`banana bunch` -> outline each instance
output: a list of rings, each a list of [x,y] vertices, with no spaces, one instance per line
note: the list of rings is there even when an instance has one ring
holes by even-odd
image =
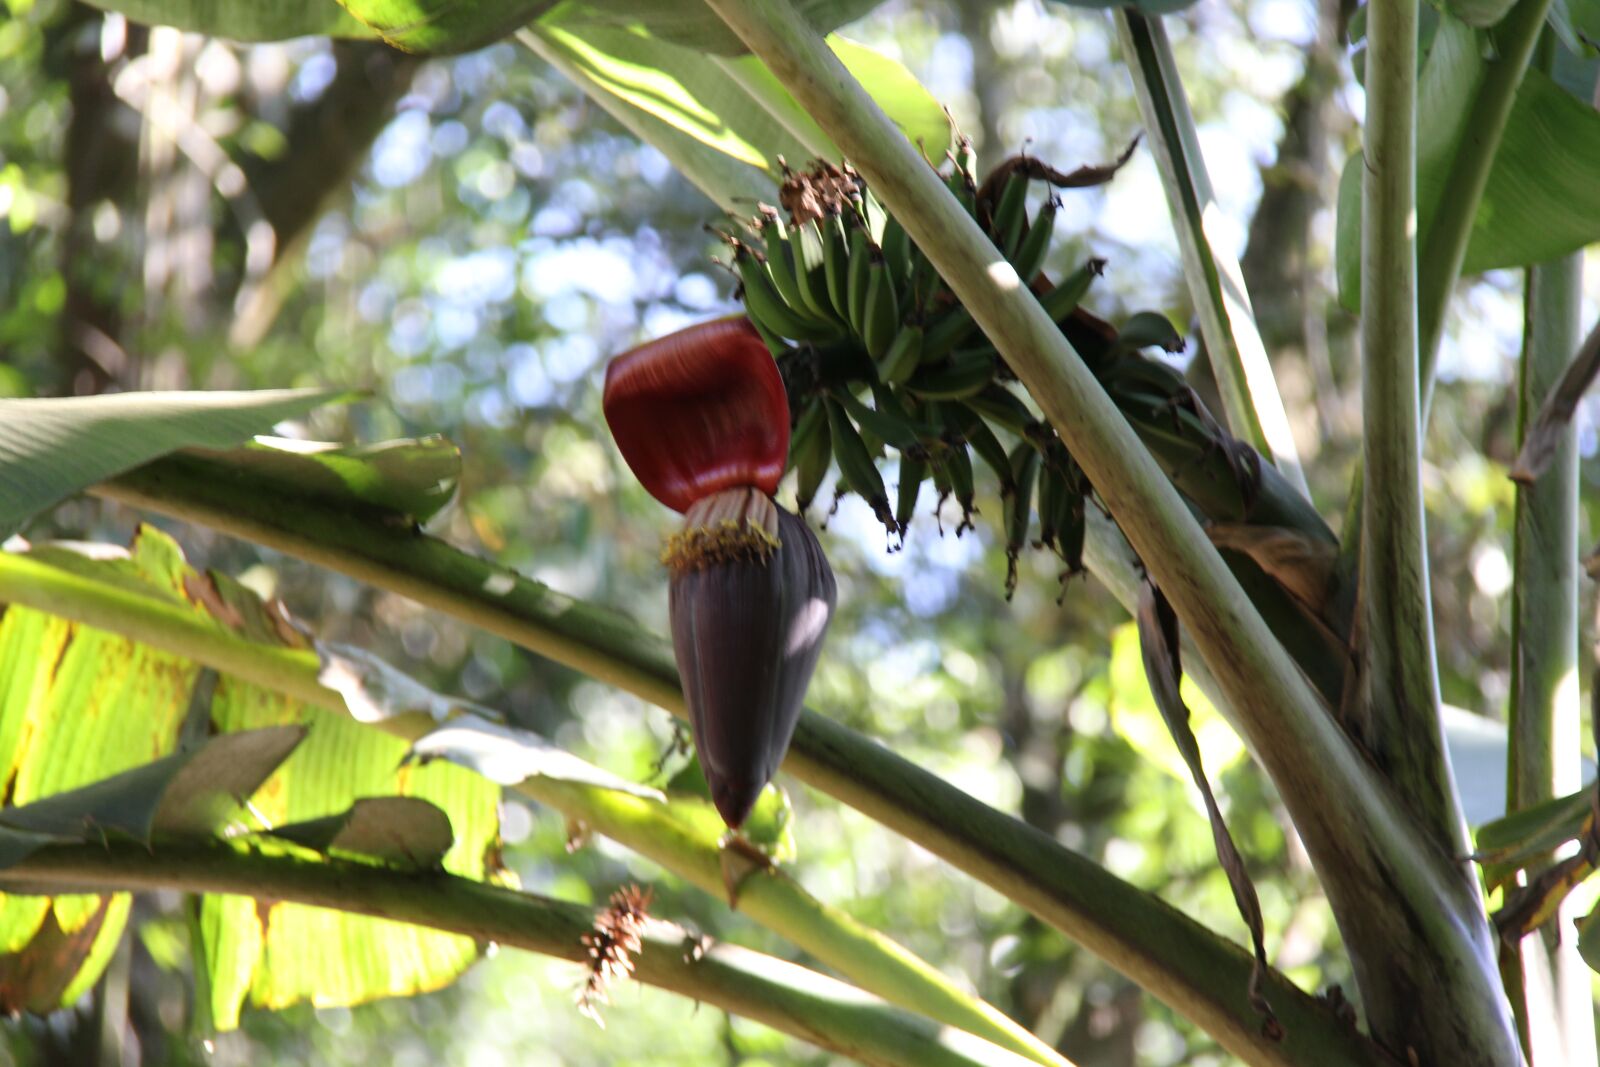
[[[960,511],[957,535],[973,526],[976,465],[993,473],[1008,556],[1007,597],[1017,584],[1017,558],[1028,545],[1053,551],[1065,565],[1062,580],[1082,570],[1085,510],[1093,490],[1058,436],[1016,385],[1011,371],[897,220],[891,217],[852,168],[819,161],[804,173],[785,169],[779,208],[762,204],[741,235],[726,234],[749,318],[779,363],[793,415],[788,465],[796,471],[798,509],[809,509],[831,469],[838,469],[834,501],[850,492],[862,497],[891,536],[902,542],[926,481],[934,484],[936,517],[952,497]],[[1053,189],[1107,181],[1121,163],[1063,174],[1028,156],[1013,157],[978,183],[969,141],[952,158],[945,184],[1037,294],[1041,303],[1103,381],[1115,378],[1145,415],[1167,431],[1164,403],[1188,387],[1162,364],[1141,375],[1127,363],[1148,363],[1137,349],[1183,341],[1161,315],[1146,312],[1133,317],[1123,335],[1079,307],[1105,262],[1093,258],[1053,285],[1040,272],[1052,242],[1059,204]],[[878,465],[891,449],[898,455],[899,480],[892,498]],[[1029,192],[1036,180],[1048,189],[1042,203],[1029,214]]]

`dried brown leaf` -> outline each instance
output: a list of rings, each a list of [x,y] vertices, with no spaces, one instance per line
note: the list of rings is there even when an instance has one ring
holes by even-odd
[[[1230,549],[1245,554],[1315,616],[1326,617],[1329,596],[1334,587],[1338,558],[1336,545],[1291,528],[1231,523],[1214,523],[1206,528],[1210,539],[1218,549]]]
[[[1177,617],[1164,595],[1147,576],[1142,582],[1136,616],[1145,671],[1156,703],[1205,803],[1219,861],[1229,882],[1238,909],[1250,932],[1255,960],[1247,993],[1253,1008],[1263,1016],[1261,1033],[1270,1039],[1280,1041],[1284,1032],[1261,988],[1269,969],[1264,946],[1264,925],[1259,901],[1243,860],[1231,836],[1204,771],[1199,747],[1190,725],[1190,711],[1182,700],[1180,686],[1182,675]]]
[[[1579,403],[1600,371],[1600,323],[1596,323],[1560,380],[1545,399],[1534,421],[1525,434],[1523,444],[1509,475],[1514,480],[1524,484],[1532,483],[1546,467],[1554,455]]]

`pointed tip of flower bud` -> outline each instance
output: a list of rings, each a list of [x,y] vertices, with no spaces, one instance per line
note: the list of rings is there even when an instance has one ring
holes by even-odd
[[[730,777],[718,775],[708,781],[713,803],[728,828],[738,830],[749,816],[766,785],[766,780],[740,776]]]
[[[736,517],[728,536],[761,537],[763,551],[675,554],[671,566],[670,609],[674,650],[683,682],[696,749],[716,807],[729,826],[739,826],[782,761],[799,718],[804,698],[836,601],[836,582],[818,541],[804,521],[776,506],[767,498],[748,489],[728,491],[689,513],[691,529],[697,519],[722,523]]]

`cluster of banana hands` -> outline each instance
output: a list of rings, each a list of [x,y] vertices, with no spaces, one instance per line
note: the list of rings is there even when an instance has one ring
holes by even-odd
[[[1086,509],[1094,489],[1057,434],[930,262],[852,168],[819,161],[802,173],[785,167],[778,208],[765,205],[735,233],[724,231],[747,314],[684,329],[615,357],[607,368],[604,412],[620,451],[647,491],[686,518],[661,555],[669,570],[672,635],[697,753],[713,801],[731,828],[742,824],[788,747],[835,603],[835,579],[813,531],[773,498],[786,471],[796,470],[798,512],[806,513],[831,468],[837,466],[835,498],[855,492],[902,545],[924,481],[934,483],[936,517],[951,496],[962,511],[956,534],[972,526],[975,457],[997,477],[1009,561],[1008,597],[1037,514],[1036,548],[1052,550],[1063,561],[1062,583],[1081,571]],[[1061,173],[1033,156],[1015,155],[978,182],[970,143],[951,155],[947,186],[1036,293],[1041,304],[1152,448],[1178,464],[1220,455],[1238,490],[1247,493],[1257,473],[1252,457],[1205,413],[1179,371],[1142,350],[1182,351],[1184,340],[1162,314],[1140,311],[1117,329],[1079,306],[1105,262],[1092,258],[1055,284],[1041,273],[1061,204],[1053,190],[1106,183],[1135,147],[1110,164]],[[877,462],[891,448],[898,454],[899,483],[892,504]],[[1028,193],[1036,181],[1049,191],[1030,218]]]

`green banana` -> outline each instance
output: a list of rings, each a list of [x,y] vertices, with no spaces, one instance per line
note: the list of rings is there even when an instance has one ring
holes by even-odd
[[[847,388],[840,387],[830,391],[829,396],[841,406],[855,421],[864,433],[869,431],[887,444],[902,452],[926,448],[930,443],[939,440],[935,429],[912,420],[901,407],[898,411],[880,406],[875,408],[867,405],[851,394]]]
[[[767,266],[774,288],[787,306],[803,318],[814,318],[819,326],[834,327],[830,320],[813,316],[801,295],[797,278],[790,235],[779,213],[774,209],[763,205],[760,233],[765,246]]]
[[[1169,353],[1182,352],[1186,346],[1185,340],[1164,314],[1154,311],[1140,311],[1131,316],[1120,325],[1114,351],[1118,353],[1131,352],[1148,347],[1159,347]]]
[[[828,294],[825,263],[826,255],[826,242],[817,220],[812,219],[797,227],[791,236],[797,286],[802,303],[814,316],[825,321],[843,321],[836,314]]]
[[[864,341],[866,330],[866,302],[871,254],[869,250],[870,242],[863,227],[858,225],[852,230],[849,249],[847,290],[848,304],[846,319],[855,335]]]
[[[1009,258],[1013,256],[1021,243],[1023,231],[1027,223],[1026,212],[1026,200],[1029,178],[1019,167],[1009,175],[997,201],[993,206],[990,230],[991,238],[997,248]]]
[[[1024,285],[1029,284],[1043,265],[1052,238],[1060,202],[1053,196],[1046,200],[1034,217],[1018,247],[1009,257]]]
[[[801,417],[791,438],[790,463],[795,468],[797,477],[796,500],[797,512],[804,514],[814,499],[830,465],[832,454],[830,426],[823,403],[815,402],[808,407]]]
[[[1190,387],[1181,373],[1167,364],[1138,355],[1128,355],[1116,360],[1102,379],[1102,384],[1113,395],[1131,395],[1137,392],[1152,393],[1165,399],[1189,395]]]
[[[973,526],[971,519],[976,510],[974,506],[974,485],[971,459],[965,444],[955,444],[933,459],[936,472],[942,469],[948,481],[950,494],[954,496],[962,511],[962,518],[956,529],[957,536]]]
[[[1037,450],[1028,442],[1021,442],[1012,450],[1011,459],[1015,490],[1011,499],[1007,519],[1007,546],[1008,568],[1006,583],[1006,594],[1008,601],[1014,593],[1017,582],[1017,561],[1023,547],[1026,543],[1039,458]]]
[[[867,284],[863,314],[864,324],[863,340],[870,356],[875,360],[880,360],[886,356],[896,336],[901,320],[895,289],[895,279],[880,250],[872,247],[869,257]]]
[[[1059,551],[1057,542],[1061,512],[1061,499],[1068,492],[1064,476],[1060,471],[1045,466],[1038,472],[1038,508],[1040,531],[1036,546]]]
[[[841,405],[830,396],[825,402],[833,450],[845,488],[855,492],[866,501],[880,521],[893,533],[897,530],[882,478],[859,433]]]
[[[928,461],[910,454],[902,454],[900,459],[895,516],[903,547],[905,533],[913,516],[921,485],[927,474]]]
[[[847,277],[850,249],[850,233],[845,221],[846,217],[842,211],[821,222],[825,241],[824,258],[824,273],[830,303],[837,317],[848,324],[848,288]]]
[[[1071,492],[1064,501],[1064,517],[1058,519],[1057,553],[1067,566],[1067,577],[1083,573],[1085,568],[1082,560],[1086,529],[1085,496]]]
[[[952,490],[950,479],[947,471],[943,463],[937,460],[930,460],[929,469],[936,496],[933,512],[941,538],[944,532],[942,524],[942,508],[945,501],[951,496]]]
[[[977,185],[970,169],[962,165],[960,156],[958,156],[956,166],[945,180],[946,187],[971,217],[976,217]]]
[[[925,310],[940,287],[941,281],[931,262],[918,247],[912,245],[910,250],[911,264],[909,275],[910,279],[908,286],[909,299],[914,307],[920,310]]]
[[[1090,259],[1083,264],[1067,278],[1039,297],[1039,301],[1054,322],[1060,324],[1076,309],[1095,278],[1104,270],[1104,260]]]
[[[861,203],[861,215],[865,223],[868,236],[874,244],[882,244],[889,217],[885,209],[869,190],[864,190]]]
[[[896,385],[903,384],[914,374],[921,360],[925,330],[919,320],[902,324],[878,366],[879,380]]]
[[[990,346],[953,353],[947,360],[932,366],[924,365],[906,384],[906,389],[915,395],[928,399],[961,399],[975,395],[993,380],[998,364],[996,355]]]
[[[746,315],[747,319],[758,333],[775,360],[783,359],[794,348],[781,337],[774,333],[760,321],[753,317]]]
[[[735,247],[735,262],[741,278],[744,299],[750,319],[771,334],[798,340],[820,341],[836,338],[840,332],[836,326],[821,324],[812,317],[804,315],[787,304],[778,293],[767,265],[753,252],[741,244]]]
[[[964,305],[956,304],[944,311],[927,326],[924,340],[923,357],[925,361],[936,360],[948,354],[975,332],[978,327]]]
[[[991,429],[977,413],[957,402],[949,402],[940,406],[947,412],[947,424],[962,436],[972,449],[996,474],[1002,498],[1009,496],[1014,487],[1012,465],[1004,447]]]
[[[957,170],[966,175],[969,180],[975,180],[975,175],[977,164],[977,156],[970,137],[963,136],[959,138],[958,145],[954,157]]]
[[[891,270],[897,279],[911,276],[911,243],[907,232],[897,219],[891,216],[886,219],[879,242]]]
[[[964,404],[998,426],[1020,436],[1025,437],[1036,431],[1040,423],[1022,399],[997,380],[987,385],[979,392],[963,400]]]

